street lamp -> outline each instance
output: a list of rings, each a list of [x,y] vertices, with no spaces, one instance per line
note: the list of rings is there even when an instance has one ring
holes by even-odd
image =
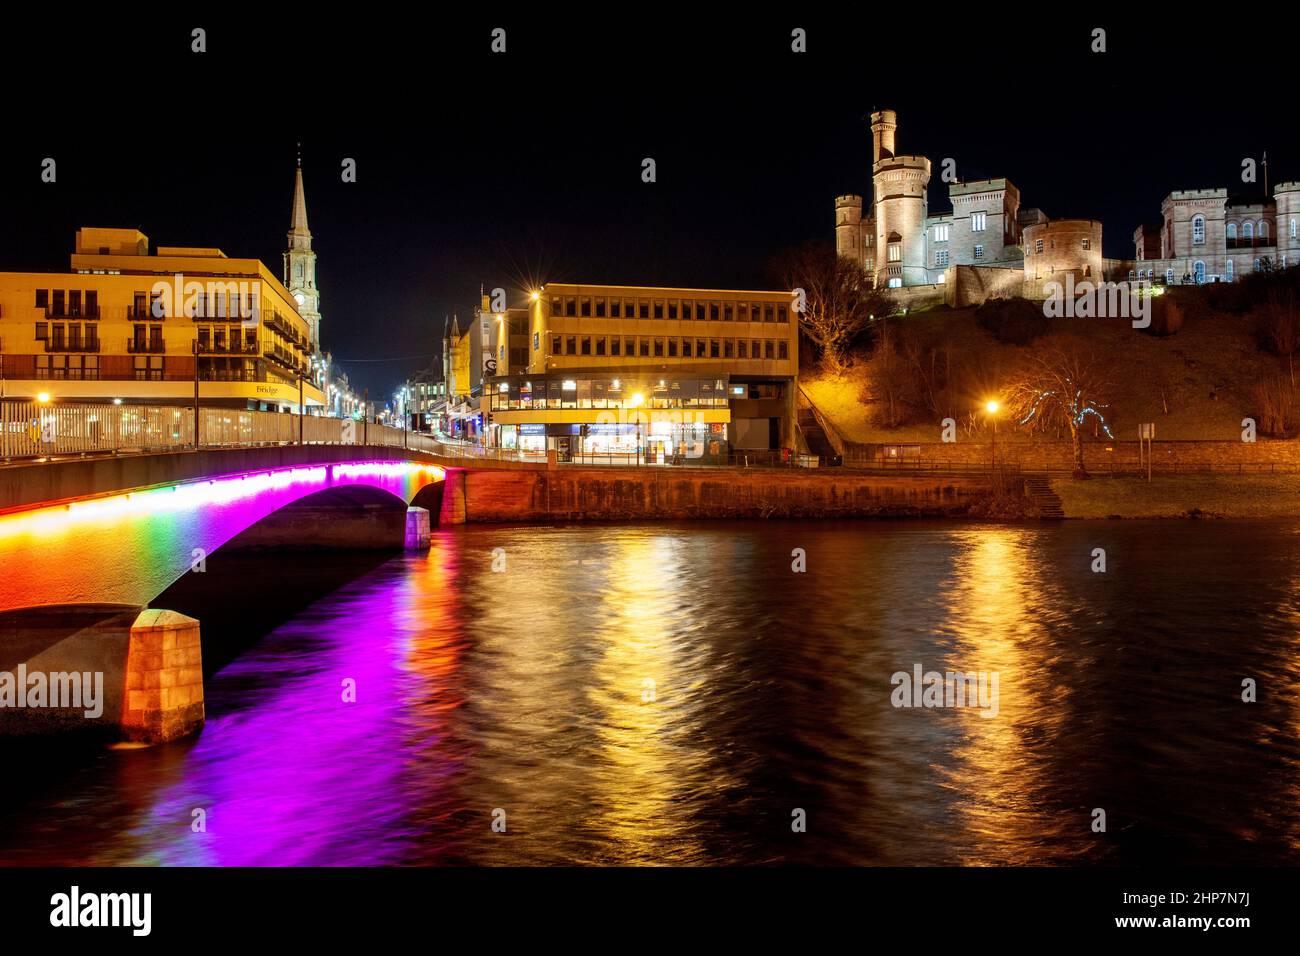
[[[992,470],[996,472],[996,447],[997,419],[996,415],[1000,408],[1000,404],[997,400],[991,399],[986,402],[985,408],[992,422],[992,437],[991,448]]]
[[[640,415],[636,414],[636,432],[637,464],[640,465],[642,461],[641,428]],[[640,392],[635,392],[630,399],[630,404],[633,409],[639,409],[644,403],[644,395]]]
[[[51,400],[50,393],[42,391],[43,392],[38,393],[37,398],[38,403],[43,404],[48,404]]]

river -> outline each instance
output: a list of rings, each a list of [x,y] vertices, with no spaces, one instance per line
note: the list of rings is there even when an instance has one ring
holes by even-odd
[[[464,528],[436,531],[430,553],[378,559],[300,554],[230,558],[230,574],[193,585],[225,614],[208,655],[207,725],[196,739],[148,748],[6,743],[0,750],[9,769],[0,802],[0,864],[152,865],[713,864],[1298,864],[1300,856],[1300,523],[1100,522],[1001,525],[910,521],[761,522]],[[894,676],[917,669],[997,675],[997,707],[894,707]],[[282,614],[261,611],[319,560],[334,570],[329,590]],[[236,631],[242,643],[217,666],[218,631]],[[1256,702],[1243,702],[1243,679],[1255,681]]]

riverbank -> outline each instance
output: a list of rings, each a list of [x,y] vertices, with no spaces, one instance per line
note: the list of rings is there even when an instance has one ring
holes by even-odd
[[[1254,518],[1300,518],[1300,476],[1294,475],[1195,475],[1157,476],[1149,482],[1136,477],[1096,477],[1087,481],[1060,479],[1052,482],[1052,489],[1060,497],[1066,518],[1184,518],[1193,517]]]

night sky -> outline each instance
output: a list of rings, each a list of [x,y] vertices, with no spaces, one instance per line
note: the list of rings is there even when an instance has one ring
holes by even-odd
[[[485,18],[331,22],[318,4],[310,27],[249,16],[129,25],[107,19],[9,32],[0,42],[7,112],[0,161],[0,271],[65,270],[79,225],[137,227],[156,245],[218,246],[230,255],[259,257],[279,276],[289,219],[296,144],[301,139],[309,218],[318,260],[323,344],[371,394],[386,394],[404,377],[438,358],[445,314],[471,314],[480,284],[518,290],[546,280],[750,288],[771,286],[765,270],[776,251],[807,239],[833,239],[833,198],[844,191],[869,195],[870,134],[864,118],[874,107],[898,110],[898,150],[932,159],[931,212],[948,208],[937,165],[949,155],[963,180],[1005,175],[1048,216],[1100,218],[1108,257],[1131,256],[1134,227],[1159,218],[1159,200],[1173,188],[1226,187],[1236,194],[1263,190],[1240,183],[1241,160],[1268,151],[1270,183],[1300,177],[1293,107],[1266,95],[1243,103],[1243,89],[1267,89],[1276,55],[1242,67],[1250,83],[1235,82],[1204,31],[1183,37],[1158,16],[1136,31],[1116,17],[1035,23],[1007,31],[1015,11],[966,18],[935,12],[920,31],[870,17],[746,16],[744,23],[614,4],[583,27],[504,14]],[[792,27],[809,30],[809,53],[788,52]],[[189,53],[191,27],[208,28],[208,53]],[[508,29],[506,55],[488,52],[494,25]],[[1090,53],[1092,27],[1107,28],[1108,53]],[[58,183],[39,182],[45,155],[58,160]],[[358,160],[358,182],[340,182],[342,158]],[[640,182],[643,157],[657,160],[658,183]]]

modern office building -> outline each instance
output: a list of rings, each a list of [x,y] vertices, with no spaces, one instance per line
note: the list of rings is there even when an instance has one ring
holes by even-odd
[[[792,453],[798,446],[794,411],[798,356],[798,326],[789,292],[613,286],[551,283],[533,293],[528,312],[527,365],[487,379],[482,400],[490,444],[533,451],[556,450],[560,459],[717,460],[733,452]]]
[[[229,408],[296,411],[301,399],[307,410],[324,407],[325,396],[315,383],[311,359],[315,348],[310,329],[283,283],[257,259],[230,258],[216,248],[160,247],[151,254],[147,236],[134,229],[84,228],[78,230],[69,272],[0,273],[0,397],[30,399],[43,394],[53,401],[189,404],[193,401],[197,377],[202,404]]]

